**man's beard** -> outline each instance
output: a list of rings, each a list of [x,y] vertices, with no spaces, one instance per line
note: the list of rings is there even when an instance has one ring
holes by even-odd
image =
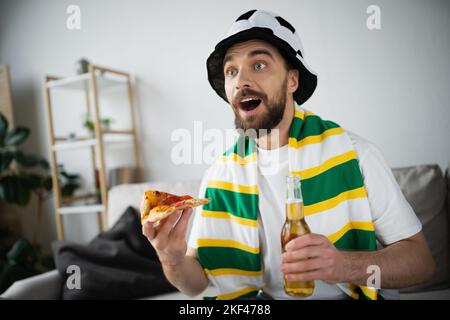
[[[244,131],[244,132],[252,128],[256,133],[257,138],[270,133],[271,129],[275,128],[281,121],[283,117],[286,105],[286,101],[287,79],[285,79],[280,89],[277,93],[274,98],[269,101],[266,95],[257,92],[249,89],[243,89],[243,93],[240,95],[241,97],[249,95],[258,96],[267,107],[267,109],[259,112],[259,114],[252,115],[242,118],[239,112],[239,107],[232,106],[235,114],[235,127]]]

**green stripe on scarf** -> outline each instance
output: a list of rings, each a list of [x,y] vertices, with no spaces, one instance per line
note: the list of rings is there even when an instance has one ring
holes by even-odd
[[[204,196],[215,200],[203,206],[203,210],[216,211],[224,211],[238,217],[254,220],[257,220],[258,206],[258,195],[235,192],[230,191],[221,189],[211,188],[207,188]]]
[[[231,154],[234,153],[238,155],[243,158],[255,152],[257,150],[256,149],[254,145],[253,140],[246,138],[242,136],[239,136],[238,141],[235,145],[224,153],[223,156],[226,156]],[[242,142],[244,138],[245,140],[246,141]]]
[[[308,179],[301,180],[301,187],[305,205],[311,205],[335,197],[343,192],[355,189],[363,186],[363,180],[360,173],[357,159],[353,159],[344,163],[334,167],[318,175]]]
[[[344,250],[372,251],[377,250],[375,232],[366,230],[354,229],[350,229],[340,238],[333,244],[337,249]]]
[[[313,136],[322,134],[326,130],[339,127],[339,125],[331,121],[322,120],[317,115],[311,115],[306,118],[308,120],[302,120],[299,118],[294,118],[290,130],[290,137],[294,137],[299,141],[309,136]],[[306,128],[304,125],[305,121],[307,121],[308,125]]]
[[[222,247],[199,247],[197,252],[198,252],[199,261],[204,269],[208,269],[210,270],[226,268],[238,269],[248,271],[261,271],[260,255],[241,250],[236,248]]]

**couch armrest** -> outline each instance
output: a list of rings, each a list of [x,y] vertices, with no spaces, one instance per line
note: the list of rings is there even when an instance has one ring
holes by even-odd
[[[61,294],[63,282],[62,278],[57,270],[53,270],[42,274],[14,282],[12,286],[7,289],[0,297],[4,299],[33,300],[57,300],[61,299]]]

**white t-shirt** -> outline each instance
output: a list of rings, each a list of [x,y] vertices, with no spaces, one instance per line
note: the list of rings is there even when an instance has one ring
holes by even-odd
[[[353,133],[347,131],[359,159],[359,163],[367,192],[377,239],[384,246],[412,236],[421,231],[422,225],[402,193],[389,167],[376,146]],[[260,214],[259,229],[264,272],[264,291],[276,299],[290,299],[294,298],[285,293],[283,287],[283,275],[280,269],[281,259],[280,232],[285,219],[285,180],[288,173],[288,149],[287,145],[278,149],[270,150],[258,149],[258,181]],[[313,295],[305,299],[344,299],[348,296],[335,285],[331,285],[321,281],[315,281],[315,289]],[[197,230],[202,227],[197,218],[199,211],[198,209],[191,231],[188,244],[191,248],[196,248]],[[205,192],[207,171],[200,187],[200,196],[203,197]]]

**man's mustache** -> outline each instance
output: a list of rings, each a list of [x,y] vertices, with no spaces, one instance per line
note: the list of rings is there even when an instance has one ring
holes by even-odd
[[[263,101],[267,101],[267,96],[263,93],[247,88],[243,88],[245,89],[242,89],[238,92],[233,100],[233,104],[236,106],[238,106],[240,100],[245,97],[248,96],[255,96],[259,98]]]

